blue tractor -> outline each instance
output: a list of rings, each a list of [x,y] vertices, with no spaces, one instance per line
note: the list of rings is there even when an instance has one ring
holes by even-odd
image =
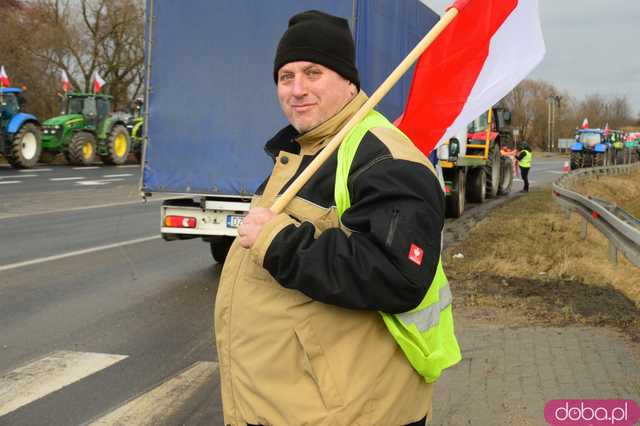
[[[612,150],[611,143],[604,136],[604,131],[601,129],[590,129],[579,129],[576,134],[575,141],[571,146],[570,166],[572,170],[585,167],[596,167],[609,165],[612,161]]]
[[[22,90],[18,88],[0,88],[0,152],[14,168],[30,168],[36,165],[40,157],[42,148],[41,137],[41,127],[36,117],[33,115],[22,112],[25,102],[22,96]]]

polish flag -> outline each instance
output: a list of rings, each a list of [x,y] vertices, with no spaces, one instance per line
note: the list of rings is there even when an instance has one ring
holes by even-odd
[[[452,6],[460,12],[442,33],[434,41],[421,56],[416,65],[406,107],[398,127],[409,136],[420,150],[427,155],[437,146],[462,130],[473,120],[506,95],[540,63],[546,52],[540,24],[537,0],[456,0]]]
[[[65,70],[62,70],[62,80],[63,90],[65,93],[69,91],[70,87],[70,82],[67,74]]]
[[[604,131],[604,135],[605,137],[609,135],[610,131],[608,124],[609,123],[606,123]]]
[[[587,118],[585,117],[582,123],[582,126],[580,126],[584,129],[588,129],[589,127],[589,123]]]
[[[8,76],[6,73],[4,66],[1,66],[0,69],[0,87],[9,87],[10,85],[10,81]]]
[[[101,89],[105,84],[105,82],[101,77],[97,71],[95,71],[93,79],[93,85],[94,91],[95,93],[99,93]]]

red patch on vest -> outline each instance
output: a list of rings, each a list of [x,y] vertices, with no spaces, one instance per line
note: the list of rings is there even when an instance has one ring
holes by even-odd
[[[424,253],[423,249],[418,246],[414,244],[411,244],[411,245],[408,257],[409,259],[410,260],[420,266],[422,263],[422,261]]]

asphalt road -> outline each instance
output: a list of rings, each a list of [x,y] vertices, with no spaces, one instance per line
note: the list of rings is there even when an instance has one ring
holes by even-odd
[[[132,202],[128,194],[136,191],[139,174],[138,167],[103,167],[77,170],[66,166],[44,167],[22,172],[0,166],[0,425],[79,425],[83,424],[222,425],[217,365],[212,333],[212,310],[220,269],[211,259],[207,245],[198,240],[165,242],[159,238],[159,203]],[[555,180],[562,171],[563,160],[537,160],[531,174],[533,188]],[[111,197],[108,204],[101,201],[101,194],[110,187],[123,191],[121,199]],[[19,213],[4,211],[18,195],[23,205]],[[104,181],[95,185],[78,185],[78,182]],[[514,191],[521,189],[521,183],[515,182]],[[110,179],[125,179],[121,181],[103,182]]]

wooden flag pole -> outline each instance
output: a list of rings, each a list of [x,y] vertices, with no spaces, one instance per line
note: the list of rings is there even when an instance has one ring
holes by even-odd
[[[367,101],[332,139],[329,143],[279,198],[275,202],[270,209],[277,214],[281,213],[302,187],[339,146],[342,141],[351,129],[365,117],[382,99],[428,47],[452,21],[458,14],[457,8],[450,8],[427,34],[370,97]]]

